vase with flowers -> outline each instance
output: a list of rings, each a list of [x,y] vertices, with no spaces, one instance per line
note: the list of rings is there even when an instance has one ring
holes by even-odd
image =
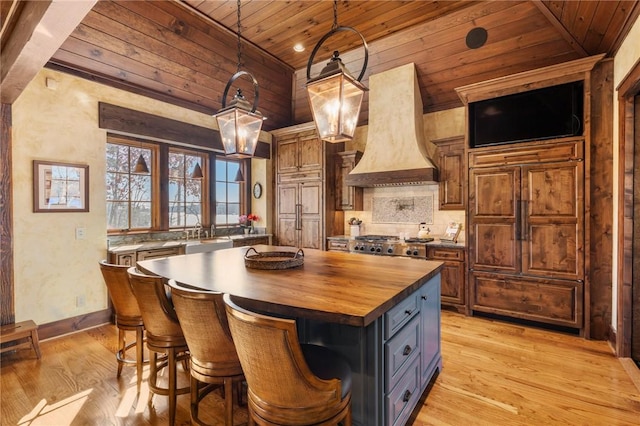
[[[251,213],[250,214],[242,215],[239,218],[239,222],[241,227],[243,228],[244,234],[249,234],[253,232],[253,222],[255,221],[259,221],[260,218],[255,214]]]

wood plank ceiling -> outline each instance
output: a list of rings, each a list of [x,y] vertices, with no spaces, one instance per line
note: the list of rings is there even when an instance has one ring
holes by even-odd
[[[338,6],[338,24],[358,29],[369,43],[369,64],[362,82],[368,84],[368,76],[410,62],[416,63],[425,113],[462,105],[455,92],[456,87],[601,53],[613,55],[640,12],[639,1],[366,1],[340,0]],[[49,66],[199,111],[213,113],[220,109],[225,85],[237,68],[236,1],[206,0],[156,1],[122,1],[100,0],[50,60]],[[259,110],[266,116],[265,129],[270,130],[311,120],[304,87],[306,80],[306,65],[313,47],[333,24],[333,1],[285,1],[243,0],[241,8],[243,69],[251,72],[260,84]],[[339,50],[347,67],[356,75],[362,66],[363,49],[359,38],[353,35],[330,37],[315,59],[312,76],[317,74],[333,50]],[[465,40],[469,31],[477,27],[484,27],[489,35],[485,45],[475,49],[467,47]],[[253,101],[253,88],[245,81],[237,80],[247,98]],[[366,97],[360,123],[366,123],[369,116]],[[295,43],[302,43],[307,50],[299,54],[292,49]]]

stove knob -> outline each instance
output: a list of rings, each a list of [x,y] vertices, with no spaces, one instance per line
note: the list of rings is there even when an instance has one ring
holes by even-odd
[[[411,255],[412,252],[409,248],[406,252],[406,255]]]
[[[381,248],[379,247],[377,247],[375,251],[378,253],[382,252],[381,251]]]
[[[388,255],[389,254],[393,254],[394,251],[393,248],[389,247],[387,250]]]
[[[364,246],[360,246],[360,251],[364,251],[365,249],[365,247]]]
[[[418,251],[416,250],[414,250],[412,254],[415,256],[418,256]]]

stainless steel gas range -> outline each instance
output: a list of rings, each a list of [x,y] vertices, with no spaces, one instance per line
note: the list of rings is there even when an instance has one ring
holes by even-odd
[[[355,237],[349,241],[349,251],[356,253],[377,255],[410,257],[426,259],[427,251],[427,243],[434,240],[431,238],[412,238],[402,240],[395,236],[381,235],[363,235]]]

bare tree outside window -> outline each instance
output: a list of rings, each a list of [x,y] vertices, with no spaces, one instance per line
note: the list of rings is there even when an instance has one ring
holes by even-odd
[[[152,178],[154,171],[151,167],[153,158],[152,149],[147,147],[107,143],[106,154],[106,192],[107,230],[133,230],[150,229],[152,225]],[[141,154],[150,168],[150,173],[142,174],[133,173],[137,160]]]
[[[194,167],[198,164],[202,167],[204,164],[204,157],[201,155],[188,153],[184,151],[170,150],[169,155],[169,181],[168,185],[169,193],[169,225],[171,228],[180,227],[188,227],[209,222],[206,218],[203,221],[203,178],[192,178]]]

